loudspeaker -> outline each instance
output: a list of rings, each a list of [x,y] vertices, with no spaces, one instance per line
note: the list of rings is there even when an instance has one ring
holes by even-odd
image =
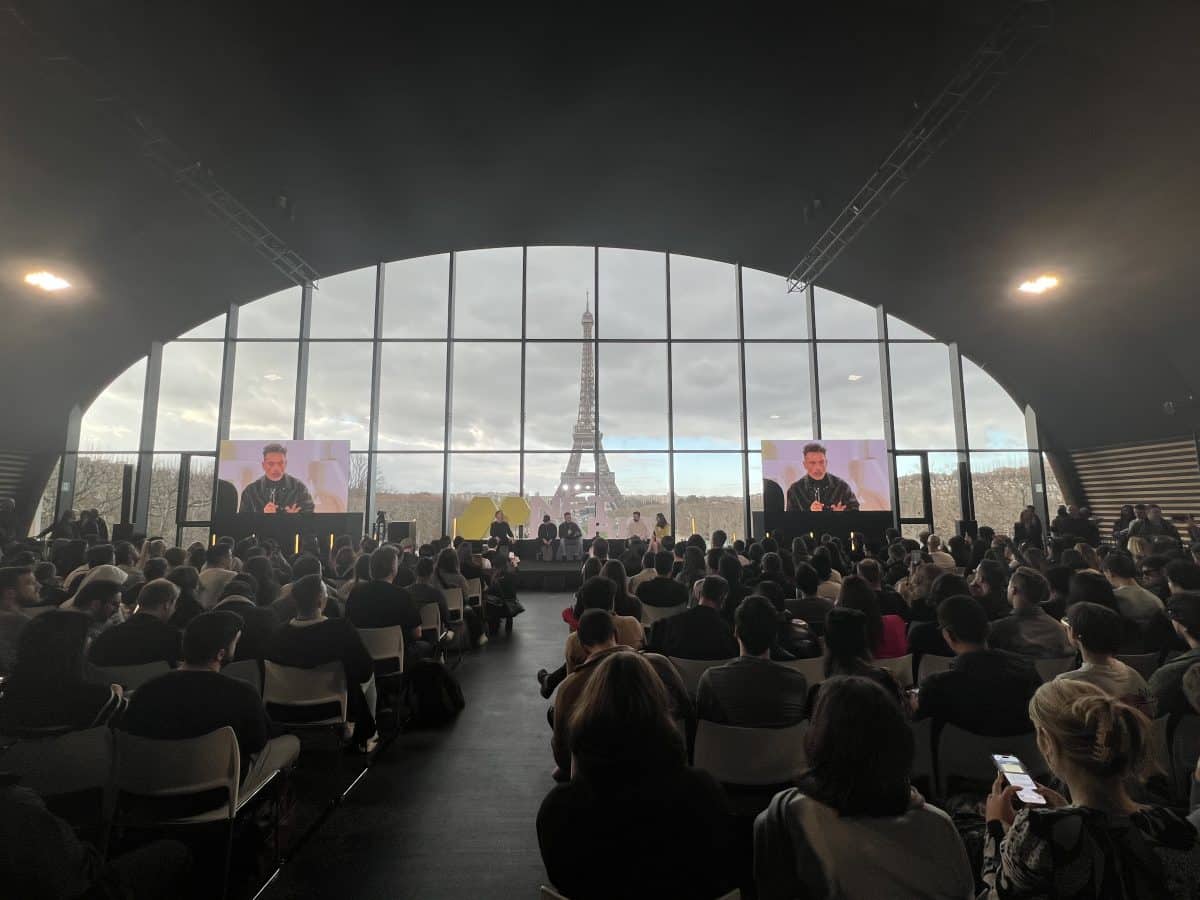
[[[397,521],[389,522],[387,528],[387,542],[398,544],[408,538],[415,546],[417,542],[416,525],[415,521]]]
[[[964,537],[968,536],[973,540],[978,539],[978,524],[976,520],[957,520],[956,525],[956,533],[960,536]]]
[[[110,533],[110,537],[113,542],[122,541],[132,541],[134,534],[134,525],[129,523],[115,523],[111,526]]]

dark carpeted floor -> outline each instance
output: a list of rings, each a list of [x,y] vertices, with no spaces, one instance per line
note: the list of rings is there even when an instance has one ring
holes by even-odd
[[[545,712],[548,702],[540,698],[533,675],[539,667],[552,668],[561,661],[566,629],[559,616],[570,595],[525,593],[521,598],[527,611],[517,619],[513,635],[500,634],[479,652],[467,654],[456,671],[468,704],[454,724],[444,729],[411,731],[399,737],[381,755],[354,790],[307,841],[263,896],[269,900],[336,897],[371,898],[536,898],[545,875],[537,845],[535,819],[540,802],[551,786],[552,761]]]

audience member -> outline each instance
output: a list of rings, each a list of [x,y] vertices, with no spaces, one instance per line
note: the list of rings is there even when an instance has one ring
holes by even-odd
[[[263,555],[251,557],[244,563],[242,575],[252,575],[257,580],[257,589],[254,596],[250,598],[258,607],[271,607],[278,599],[281,588],[275,568],[268,557]]]
[[[1049,597],[1049,585],[1043,576],[1034,569],[1022,566],[1014,572],[1008,586],[1008,598],[1013,610],[1008,616],[992,622],[988,641],[993,648],[1036,658],[1059,658],[1072,655],[1073,651],[1062,624],[1046,613],[1042,605]]]
[[[138,595],[138,601],[133,615],[124,622],[110,627],[96,637],[89,647],[88,658],[95,666],[130,666],[162,661],[175,668],[180,658],[181,632],[170,624],[180,590],[175,584],[163,577],[146,583]]]
[[[1107,555],[1102,564],[1102,572],[1111,584],[1119,612],[1122,617],[1133,620],[1143,627],[1147,625],[1165,610],[1165,605],[1158,596],[1142,587],[1137,582],[1138,569],[1134,561],[1130,556],[1120,552],[1114,552]]]
[[[866,616],[868,640],[872,656],[878,659],[902,657],[907,654],[907,644],[905,622],[897,615],[881,616],[876,593],[865,579],[858,576],[847,576],[842,583],[837,603],[839,607],[857,609]]]
[[[1154,554],[1146,556],[1140,560],[1139,565],[1142,585],[1161,599],[1165,603],[1170,596],[1170,591],[1165,573],[1165,568],[1168,562],[1167,558],[1160,555]]]
[[[638,619],[615,612],[615,600],[618,588],[613,580],[603,576],[597,576],[587,580],[580,588],[576,595],[581,618],[587,610],[598,609],[609,613],[613,618],[616,644],[638,650],[644,646],[644,628]],[[572,672],[586,661],[588,655],[576,630],[568,635],[564,653],[566,673]],[[605,567],[615,563],[610,560]]]
[[[637,597],[644,605],[660,608],[670,608],[688,605],[689,599],[689,589],[672,578],[671,573],[675,556],[669,551],[662,550],[655,554],[654,564],[656,573],[655,577],[643,581],[637,588]]]
[[[228,545],[219,542],[206,551],[204,567],[199,573],[199,582],[196,595],[196,599],[204,610],[208,610],[214,607],[228,582],[237,574],[233,569],[233,561],[232,548]]]
[[[38,584],[32,570],[27,567],[0,567],[0,673],[10,672],[15,664],[17,647],[20,634],[30,620],[24,611],[38,603]]]
[[[171,626],[181,631],[190,620],[204,611],[196,598],[199,582],[199,572],[189,564],[174,568],[166,577],[181,590],[175,604],[175,610],[170,621]]]
[[[647,550],[642,557],[640,570],[630,578],[627,588],[630,592],[636,596],[638,587],[644,582],[652,579],[657,576],[657,571],[655,567],[655,552]]]
[[[1165,566],[1164,573],[1171,596],[1187,591],[1195,591],[1200,590],[1200,565],[1185,559],[1174,559]]]
[[[109,580],[100,579],[84,584],[71,600],[71,609],[84,614],[89,619],[88,640],[93,641],[113,622],[120,605],[121,586]]]
[[[857,574],[866,581],[876,594],[881,615],[897,615],[906,623],[912,619],[912,608],[905,602],[898,592],[884,581],[883,568],[877,560],[868,557],[858,562],[856,568]]]
[[[393,583],[399,569],[399,553],[393,545],[385,545],[372,552],[370,559],[370,581],[359,585],[351,593],[346,604],[346,618],[358,628],[381,628],[399,626],[403,628],[406,656],[410,653],[417,657],[427,657],[433,655],[433,646],[422,639],[421,616],[410,591]],[[442,551],[454,557],[454,550]]]
[[[440,621],[446,623],[450,621],[450,614],[443,592],[432,584],[432,580],[434,576],[435,564],[434,560],[427,557],[423,557],[417,560],[414,571],[414,582],[407,590],[411,596],[417,610],[419,620],[420,608],[428,604],[436,604],[438,608]]]
[[[897,681],[889,672],[874,665],[874,661],[869,648],[866,617],[860,610],[838,607],[829,612],[825,624],[824,675],[827,679],[837,675],[865,677],[876,682],[907,712],[907,704]],[[807,707],[810,718],[822,683],[817,683],[810,688]]]
[[[688,545],[684,547],[683,567],[675,578],[690,592],[697,581],[703,579],[706,575],[705,556],[703,550],[693,545]]]
[[[833,567],[827,547],[819,547],[812,556],[811,563],[820,580],[817,591],[817,596],[836,602],[840,590],[841,576]]]
[[[820,580],[816,570],[811,564],[803,563],[796,566],[795,574],[796,584],[796,598],[784,601],[789,614],[806,622],[819,635],[824,633],[826,615],[835,605],[834,601],[817,595]]]
[[[678,614],[657,620],[651,630],[648,645],[650,649],[669,657],[703,660],[730,659],[738,655],[738,644],[729,625],[722,617],[720,611],[729,586],[720,576],[707,576],[696,584],[697,605]]]
[[[1060,674],[1059,679],[1083,681],[1096,685],[1109,695],[1150,713],[1149,691],[1145,679],[1134,669],[1116,658],[1122,635],[1121,617],[1111,610],[1097,604],[1084,602],[1073,605],[1067,615],[1067,634],[1070,641],[1080,652],[1083,662],[1080,668]]]
[[[1187,591],[1174,595],[1169,602],[1168,613],[1178,635],[1186,641],[1189,649],[1154,672],[1149,681],[1149,689],[1156,702],[1156,712],[1157,716],[1185,714],[1191,710],[1182,688],[1183,677],[1190,667],[1200,662],[1200,591]]]
[[[1013,611],[1006,594],[1008,572],[1003,564],[994,560],[984,559],[977,565],[973,578],[970,583],[970,594],[978,600],[990,620],[994,621],[1005,618]]]
[[[642,616],[642,605],[640,600],[629,592],[628,585],[629,580],[624,565],[617,560],[610,560],[601,567],[601,574],[613,582],[616,587],[614,606],[615,613],[620,616],[630,617],[638,622]]]
[[[929,536],[927,543],[928,556],[933,564],[944,570],[952,570],[956,568],[957,564],[953,556],[942,549],[942,543],[941,538],[935,534]]]
[[[965,578],[946,572],[938,576],[933,582],[928,593],[915,610],[918,619],[910,625],[908,633],[908,651],[914,655],[929,654],[943,656],[954,656],[953,652],[943,638],[937,611],[944,600],[952,596],[969,595],[970,589]]]
[[[225,661],[258,660],[264,659],[272,638],[281,623],[276,614],[270,607],[257,605],[250,597],[252,593],[240,579],[246,577],[244,573],[227,585],[224,595],[213,610],[235,613],[242,621],[239,639],[232,655]]]

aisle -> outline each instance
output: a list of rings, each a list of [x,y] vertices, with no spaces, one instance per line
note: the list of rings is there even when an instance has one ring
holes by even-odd
[[[539,696],[533,673],[561,659],[565,630],[559,614],[569,600],[565,594],[522,594],[526,608],[511,636],[500,635],[481,651],[467,656],[457,670],[468,704],[451,728],[411,732],[395,740],[351,794],[287,865],[264,899],[352,897],[357,900],[425,898],[536,898],[545,876],[537,846],[535,820],[538,805],[553,783],[545,700]]]

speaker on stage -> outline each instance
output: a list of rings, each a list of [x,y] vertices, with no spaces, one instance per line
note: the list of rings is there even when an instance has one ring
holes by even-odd
[[[973,540],[978,539],[978,525],[977,520],[957,520],[956,525],[956,531],[959,536],[964,537],[969,537]]]
[[[414,546],[417,544],[417,536],[415,519],[412,521],[397,521],[389,522],[387,526],[387,542],[398,544],[408,538]]]

